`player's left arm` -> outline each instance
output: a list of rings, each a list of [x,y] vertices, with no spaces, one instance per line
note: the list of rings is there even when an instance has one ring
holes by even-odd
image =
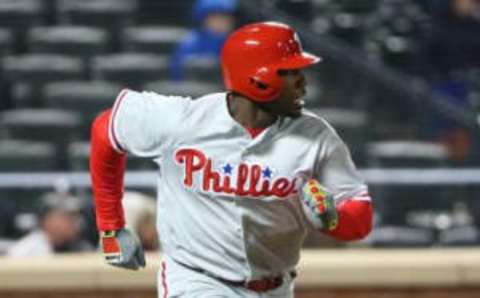
[[[373,213],[373,209],[371,200],[367,187],[358,173],[352,160],[349,152],[346,146],[334,133],[331,138],[328,152],[319,164],[316,170],[315,177],[305,184],[302,190],[302,200],[307,203],[308,209],[314,212],[320,220],[315,224],[321,231],[339,240],[346,241],[360,240],[368,235],[372,229]]]

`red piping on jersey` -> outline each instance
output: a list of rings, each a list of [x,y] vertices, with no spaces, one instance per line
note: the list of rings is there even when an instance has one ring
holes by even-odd
[[[363,195],[360,197],[356,197],[345,200],[341,202],[337,205],[338,219],[338,225],[336,229],[332,231],[326,231],[325,233],[336,239],[344,241],[351,241],[363,239],[371,232],[373,219],[373,208],[368,196]]]
[[[90,166],[90,173],[95,204],[97,228],[102,231],[111,230],[117,230],[125,227],[125,222],[123,208],[121,202],[123,195],[123,182],[126,163],[126,154],[118,152],[112,145],[108,136],[108,126],[112,111],[109,109],[98,116],[94,121],[92,126],[91,135]]]
[[[161,267],[162,265],[162,271],[161,275],[162,279],[162,284],[164,291],[164,293],[163,298],[167,298],[168,296],[168,287],[166,281],[166,265],[165,261],[163,261]]]
[[[115,149],[117,149],[117,151],[125,152],[125,151],[120,144],[116,135],[114,128],[114,120],[117,114],[118,110],[119,107],[124,97],[127,93],[128,91],[127,89],[123,89],[117,97],[114,104],[113,108],[113,112],[110,118],[109,125],[109,129],[111,134]]]

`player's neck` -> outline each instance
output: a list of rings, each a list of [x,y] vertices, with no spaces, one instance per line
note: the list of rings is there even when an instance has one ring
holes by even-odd
[[[256,104],[252,101],[244,97],[239,95],[230,94],[227,98],[228,106],[230,114],[234,119],[244,127],[251,128],[263,128],[268,127],[274,123],[277,119],[277,116],[270,113],[261,108]]]

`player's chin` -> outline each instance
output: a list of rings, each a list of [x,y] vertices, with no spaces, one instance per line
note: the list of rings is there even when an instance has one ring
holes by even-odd
[[[293,118],[297,118],[301,116],[302,114],[303,107],[301,106],[295,106],[286,113],[286,115]]]

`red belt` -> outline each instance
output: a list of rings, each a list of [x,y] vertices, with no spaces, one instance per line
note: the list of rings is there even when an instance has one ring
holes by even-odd
[[[252,280],[245,282],[243,282],[244,287],[253,291],[258,292],[266,292],[275,289],[279,287],[283,284],[284,278],[283,274],[278,276],[270,277],[263,278],[258,280]],[[296,272],[292,270],[289,274],[292,279],[296,277]]]
[[[191,267],[191,266],[175,261],[180,265],[186,268],[199,273],[206,275],[215,279],[223,283],[231,286],[240,287],[244,287],[250,290],[257,292],[266,292],[275,289],[279,287],[283,284],[284,280],[284,276],[280,275],[262,278],[263,279],[244,281],[234,281],[222,278],[212,274],[200,268]],[[291,271],[289,274],[292,279],[297,275],[295,271]]]

